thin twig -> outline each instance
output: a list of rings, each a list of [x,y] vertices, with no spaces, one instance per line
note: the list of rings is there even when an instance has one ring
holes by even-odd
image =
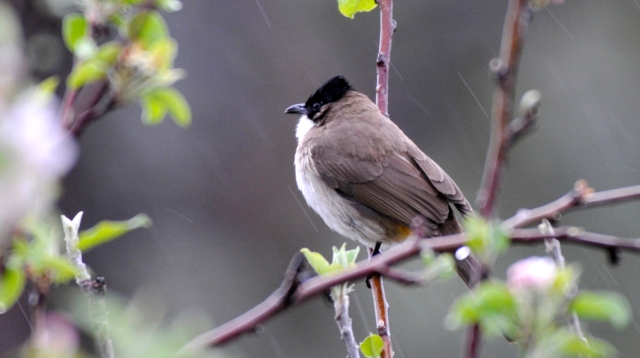
[[[207,347],[221,345],[245,333],[254,332],[259,325],[297,301],[293,299],[293,294],[298,288],[299,283],[297,279],[303,260],[303,256],[298,253],[292,259],[284,275],[283,281],[277,290],[272,293],[267,299],[243,314],[228,322],[212,330],[202,334],[195,338],[179,351],[178,355],[197,352],[202,350]],[[317,294],[324,293],[324,290],[317,293]]]
[[[593,192],[588,187],[584,181],[579,181],[573,190],[563,196],[552,202],[533,209],[519,209],[516,214],[507,220],[503,221],[502,226],[506,228],[519,228],[538,223],[543,219],[556,220],[559,218],[558,214],[577,208],[584,208],[616,203],[640,198],[640,185],[632,186],[597,192]]]
[[[383,352],[382,350],[381,358],[392,358],[392,353],[390,333],[388,313],[388,308],[389,306],[385,294],[382,276],[377,273],[371,277],[370,281],[373,298],[374,308],[376,321],[377,333],[382,339],[384,343]],[[369,254],[371,255],[374,249],[369,249]]]
[[[382,113],[388,116],[388,103],[389,81],[389,73],[392,36],[395,29],[395,23],[392,16],[393,6],[393,0],[379,0],[378,4],[380,8],[380,37],[379,50],[376,62],[377,69],[376,103]]]
[[[76,90],[67,89],[64,94],[61,107],[60,108],[60,121],[64,129],[68,128],[72,124],[73,118],[75,115],[73,109],[76,98],[79,92]]]
[[[479,357],[480,346],[481,340],[481,330],[480,325],[476,323],[469,328],[469,332],[468,339],[469,341],[467,345],[467,351],[466,358],[475,358]]]
[[[106,292],[106,286],[104,278],[98,277],[93,281],[82,259],[82,254],[78,247],[78,231],[83,213],[80,211],[72,221],[62,215],[62,221],[68,258],[76,268],[76,282],[81,289],[87,299],[89,306],[89,312],[95,333],[101,358],[115,358],[114,350],[111,338],[108,331],[108,325],[107,310],[104,295]]]
[[[555,227],[553,235],[545,234],[541,234],[538,229],[514,229],[510,235],[512,243],[523,244],[536,244],[541,241],[552,237],[562,241],[600,248],[609,249],[613,249],[627,251],[634,253],[640,253],[640,238],[623,238],[602,234],[583,231],[581,228],[573,227]]]
[[[490,68],[496,78],[496,85],[494,90],[492,110],[492,127],[490,145],[486,160],[481,188],[478,195],[477,201],[480,207],[480,212],[483,217],[490,218],[494,215],[501,175],[505,164],[507,152],[511,141],[510,137],[513,133],[509,129],[509,124],[512,118],[518,66],[525,36],[531,19],[531,11],[528,6],[529,0],[510,0],[508,7],[502,34],[500,57],[491,61]]]
[[[380,8],[380,37],[379,50],[376,61],[377,71],[376,103],[381,113],[388,116],[389,73],[392,36],[395,29],[395,24],[393,18],[393,0],[378,0],[378,4]],[[392,358],[392,349],[390,335],[388,311],[388,305],[385,295],[382,277],[376,273],[370,279],[374,305],[375,309],[376,323],[378,334],[384,341],[384,346],[381,358]]]
[[[551,256],[557,265],[561,270],[565,270],[565,259],[562,253],[559,239],[551,237],[545,240],[545,246],[547,254]],[[573,328],[578,337],[582,340],[584,344],[588,345],[588,342],[584,334],[578,317],[575,311],[572,311],[570,317],[566,319]],[[555,229],[548,220],[544,219],[538,227],[541,233],[553,236],[555,233]]]
[[[69,100],[64,103],[62,112],[65,120],[65,128],[76,137],[79,137],[82,132],[87,125],[96,120],[111,110],[116,106],[116,97],[111,93],[108,81],[104,80],[94,86],[84,87],[90,91],[91,97],[88,101],[88,107],[81,113],[76,116],[71,108],[75,105],[78,95],[69,95]],[[78,91],[71,90],[75,93]]]
[[[338,286],[334,286],[331,292],[331,296],[334,303],[335,315],[335,320],[340,332],[341,338],[345,345],[347,352],[347,358],[360,358],[359,350],[359,346],[353,333],[352,320],[349,315],[349,298],[348,294],[352,290],[347,282]]]

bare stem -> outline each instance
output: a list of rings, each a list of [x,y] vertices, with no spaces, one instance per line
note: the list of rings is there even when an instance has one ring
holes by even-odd
[[[106,304],[104,298],[106,291],[106,286],[104,278],[98,277],[93,281],[82,259],[82,252],[77,248],[78,242],[78,232],[83,212],[79,212],[72,221],[62,215],[62,220],[68,258],[76,268],[76,282],[81,289],[87,299],[89,307],[89,312],[94,330],[101,358],[115,358],[115,354],[108,328],[108,317]]]
[[[359,347],[354,335],[352,325],[352,320],[349,315],[349,298],[348,294],[351,290],[346,283],[333,288],[331,296],[334,302],[335,314],[335,319],[339,329],[341,337],[345,345],[347,352],[347,358],[360,358]]]
[[[376,62],[377,70],[376,103],[381,113],[388,116],[389,71],[392,37],[395,28],[395,24],[393,18],[393,0],[379,0],[378,4],[380,8],[380,31],[379,50]],[[374,303],[377,329],[380,336],[384,342],[384,347],[381,358],[392,358],[392,351],[389,326],[388,305],[385,295],[382,277],[377,273],[372,276],[370,281]]]
[[[633,200],[640,198],[640,185],[620,188],[598,192],[593,192],[593,189],[589,188],[586,182],[582,180],[576,183],[573,190],[563,196],[552,202],[533,209],[519,209],[516,214],[507,220],[503,221],[502,226],[506,228],[519,228],[540,222],[543,219],[558,220],[560,215],[564,212],[579,208],[584,208],[610,204]]]
[[[76,90],[69,90],[65,94],[65,98],[61,110],[61,114],[63,126],[71,133],[78,138],[85,127],[92,122],[96,120],[114,108],[116,104],[115,98],[111,92],[107,80],[101,82],[84,87],[80,91]],[[78,108],[79,97],[85,96],[89,97],[83,105],[85,106],[81,112],[77,114],[75,112]],[[85,93],[84,96],[78,94]]]
[[[509,129],[509,124],[512,118],[518,65],[525,35],[532,17],[531,11],[528,6],[529,0],[510,0],[508,7],[502,34],[500,57],[492,60],[490,64],[490,68],[496,79],[496,83],[493,96],[492,115],[493,120],[489,151],[487,155],[481,188],[478,195],[477,201],[480,207],[480,212],[483,217],[490,218],[495,215],[495,205],[501,177],[504,167],[512,133]]]
[[[389,306],[386,300],[382,276],[376,272],[370,280],[376,319],[377,334],[383,339],[384,347],[381,358],[392,358],[392,352],[390,334],[388,311]],[[371,254],[373,250],[369,248],[369,254]]]
[[[479,357],[480,350],[481,336],[481,330],[480,325],[476,323],[469,328],[469,337],[468,348],[466,358],[475,358]]]
[[[379,0],[378,4],[380,8],[380,37],[379,50],[376,62],[377,68],[376,102],[381,112],[388,116],[388,103],[389,81],[389,75],[390,59],[392,36],[395,29],[395,24],[392,16],[393,4],[393,0]]]

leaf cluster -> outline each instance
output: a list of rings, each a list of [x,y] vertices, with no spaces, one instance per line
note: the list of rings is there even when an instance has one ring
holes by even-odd
[[[101,15],[89,22],[85,13],[68,14],[63,21],[63,38],[68,49],[74,54],[75,62],[73,69],[67,80],[67,87],[72,90],[77,90],[86,85],[100,81],[106,81],[114,95],[114,104],[119,105],[138,100],[143,109],[142,118],[143,122],[150,125],[161,123],[168,113],[173,118],[176,124],[186,128],[191,122],[191,109],[183,95],[171,86],[185,75],[183,70],[172,68],[177,54],[177,43],[170,36],[168,27],[161,14],[145,2],[137,0],[120,0],[110,2],[110,6],[103,6],[93,10]],[[175,11],[182,6],[178,0],[157,0],[154,8],[171,11]],[[107,33],[115,33],[111,40],[98,42],[96,32],[104,28],[110,29]]]

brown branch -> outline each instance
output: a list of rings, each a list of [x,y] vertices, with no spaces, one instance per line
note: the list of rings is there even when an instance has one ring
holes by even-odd
[[[519,228],[538,223],[543,219],[558,220],[560,214],[577,208],[584,208],[627,201],[640,198],[640,185],[632,186],[604,191],[598,192],[594,192],[588,186],[585,181],[581,180],[576,183],[573,190],[563,196],[552,202],[533,209],[519,209],[516,214],[502,223],[503,228]]]
[[[388,97],[389,75],[390,59],[392,35],[395,30],[395,23],[392,17],[393,0],[379,0],[378,4],[380,8],[380,39],[379,50],[376,62],[377,68],[376,102],[381,112],[388,117]]]
[[[389,323],[388,310],[389,305],[386,299],[382,276],[377,273],[371,277],[370,281],[373,298],[374,308],[376,321],[377,333],[382,339],[384,343],[383,352],[382,350],[381,358],[392,358],[392,354]],[[373,249],[369,249],[369,254],[372,258]]]
[[[360,263],[355,268],[332,275],[314,277],[298,285],[295,279],[299,266],[294,259],[286,272],[285,279],[279,288],[264,301],[247,312],[207,333],[202,334],[185,346],[184,351],[194,352],[204,348],[222,345],[245,333],[254,332],[257,326],[265,322],[286,308],[303,303],[310,299],[323,294],[328,289],[336,285],[365,278],[377,273],[394,272],[386,278],[397,280],[400,283],[412,285],[417,282],[408,279],[396,270],[390,270],[390,266],[412,257],[418,256],[422,249],[429,249],[438,252],[449,252],[465,244],[466,239],[463,233],[444,237],[408,240],[404,243]],[[587,232],[575,227],[559,227],[554,229],[554,234],[544,233],[537,229],[513,229],[509,234],[513,244],[531,244],[544,243],[545,239],[554,238],[564,241],[601,248],[628,251],[640,254],[640,238],[627,239],[595,233]]]
[[[65,100],[61,110],[62,122],[65,128],[76,137],[79,137],[85,127],[90,123],[96,120],[111,110],[116,107],[116,99],[113,93],[111,93],[108,81],[104,80],[97,83],[86,86],[79,90],[70,90],[65,95]],[[76,106],[81,92],[87,92],[88,97],[88,103],[84,109],[80,114],[76,115],[73,107]]]
[[[74,115],[73,109],[76,98],[78,94],[78,90],[73,90],[67,89],[64,94],[62,104],[60,108],[60,121],[63,127],[63,128],[67,129],[72,123]]]
[[[481,328],[477,323],[469,327],[469,339],[467,347],[467,351],[466,358],[475,358],[479,357],[480,350],[481,336]]]
[[[376,103],[381,113],[388,116],[389,71],[392,36],[395,29],[395,25],[392,14],[393,8],[393,0],[378,0],[378,4],[380,8],[380,29],[379,50],[376,61],[377,71]],[[382,278],[378,273],[374,273],[370,279],[376,318],[376,325],[379,336],[383,339],[384,345],[381,358],[392,358],[392,348],[390,336],[388,309],[389,306],[386,300]],[[368,254],[372,254],[371,248]]]
[[[259,324],[264,322],[289,306],[297,300],[292,300],[292,296],[299,287],[298,277],[303,261],[303,255],[298,252],[292,259],[285,272],[283,281],[277,290],[267,297],[267,299],[243,314],[220,326],[208,332],[201,334],[190,342],[178,352],[178,356],[188,353],[194,353],[203,350],[204,348],[221,345],[243,334],[255,331]],[[325,292],[322,290],[315,294],[319,294]]]
[[[378,270],[377,269],[377,273],[390,279],[397,282],[401,283],[405,285],[415,285],[423,283],[429,278],[423,274],[415,273],[387,266]]]
[[[510,235],[512,243],[525,244],[535,244],[541,241],[545,238],[555,238],[559,240],[589,246],[607,249],[612,249],[628,251],[636,253],[640,253],[640,238],[620,238],[614,236],[584,231],[580,228],[576,227],[556,227],[553,234],[546,233],[542,233],[537,229],[514,229]]]
[[[403,284],[417,284],[416,279],[390,267],[394,264],[418,255],[422,249],[429,249],[439,252],[447,252],[464,245],[466,239],[462,233],[445,237],[416,240],[409,240],[403,244],[374,257],[370,260],[359,264],[356,268],[329,277],[316,277],[307,281],[294,290],[294,281],[289,268],[287,277],[280,287],[262,303],[235,319],[215,329],[196,338],[185,349],[190,350],[223,344],[245,333],[254,331],[257,326],[291,305],[299,304],[324,293],[330,287],[346,282],[368,277],[374,274],[388,274],[387,277]],[[536,229],[513,229],[509,235],[515,244],[537,244],[551,237],[564,241],[602,248],[640,253],[640,239],[626,239],[595,233],[587,232],[575,227],[557,227],[553,234],[543,233]],[[543,217],[551,217],[557,212],[565,211],[571,208],[608,204],[636,198],[640,198],[640,186],[636,186],[586,194],[589,190],[580,190],[584,195],[577,195],[575,190],[550,204],[531,210],[538,219],[534,220],[528,217],[531,222],[536,221]],[[529,222],[515,216],[502,224],[509,229],[513,225],[520,226]],[[470,344],[474,342],[472,333]],[[514,223],[506,225],[509,220]]]
[[[494,217],[495,205],[502,172],[505,164],[508,148],[512,141],[510,137],[514,133],[508,129],[512,118],[518,65],[525,35],[532,17],[532,13],[528,6],[529,0],[510,0],[508,7],[502,34],[500,57],[492,60],[489,67],[497,79],[493,97],[492,114],[493,122],[489,149],[484,170],[482,184],[477,199],[481,215],[486,218]]]

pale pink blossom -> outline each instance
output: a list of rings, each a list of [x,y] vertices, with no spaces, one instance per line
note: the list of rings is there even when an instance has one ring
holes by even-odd
[[[509,288],[516,290],[526,289],[541,290],[546,290],[552,285],[557,275],[557,267],[554,261],[548,257],[537,257],[533,256],[516,262],[509,267],[507,271],[507,284]]]
[[[34,332],[33,341],[33,348],[37,350],[36,356],[52,358],[71,358],[76,357],[79,345],[79,335],[73,324],[63,315],[55,313],[50,313],[44,317]]]

